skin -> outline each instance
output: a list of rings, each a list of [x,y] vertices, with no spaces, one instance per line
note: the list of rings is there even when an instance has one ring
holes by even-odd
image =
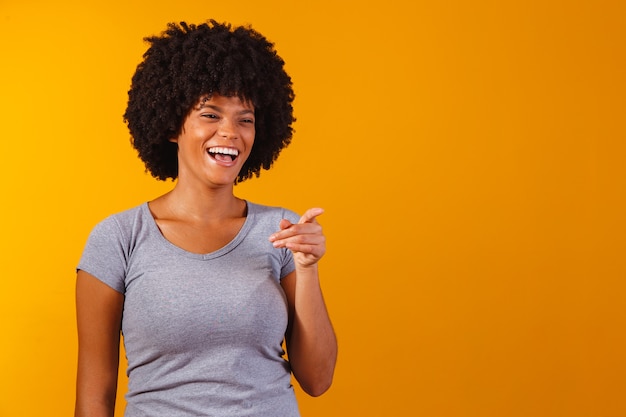
[[[252,104],[233,97],[214,96],[201,100],[189,113],[178,136],[170,140],[178,144],[179,176],[176,185],[170,192],[150,202],[149,207],[162,234],[175,245],[194,253],[209,253],[222,247],[234,238],[244,223],[246,216],[246,202],[234,196],[234,182],[254,143],[254,108]],[[284,219],[277,226],[277,231],[268,238],[276,248],[288,248],[293,252],[296,269],[281,281],[288,303],[289,325],[285,336],[288,354],[294,376],[305,392],[315,397],[322,394],[331,386],[337,354],[337,343],[320,287],[318,264],[326,249],[322,228],[316,218],[324,212],[321,208],[307,210],[296,225]],[[79,346],[76,407],[75,417],[112,417],[114,413],[119,359],[121,321],[124,297],[86,272],[80,270],[77,275],[76,297]],[[235,160],[222,162],[211,157],[207,150],[216,147],[234,149],[239,153]]]

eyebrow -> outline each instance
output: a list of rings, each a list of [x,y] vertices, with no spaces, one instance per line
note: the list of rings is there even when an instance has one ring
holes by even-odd
[[[198,108],[198,110],[204,109],[205,108],[209,108],[221,113],[222,111],[223,113],[223,108],[220,108],[222,107],[211,104],[209,104],[202,102]],[[255,115],[254,110],[250,109],[244,109],[240,111],[236,114],[244,115],[242,114],[250,114]]]

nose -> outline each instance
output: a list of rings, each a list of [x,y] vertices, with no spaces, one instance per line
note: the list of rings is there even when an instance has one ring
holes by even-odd
[[[224,117],[220,122],[218,128],[218,135],[228,139],[235,139],[238,137],[238,133],[236,124],[231,118]]]

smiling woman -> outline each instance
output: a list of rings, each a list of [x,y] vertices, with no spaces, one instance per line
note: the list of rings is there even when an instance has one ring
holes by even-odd
[[[179,25],[171,24],[161,37],[148,37],[151,46],[145,54],[145,60],[138,67],[132,81],[128,105],[124,116],[133,139],[133,144],[152,175],[161,180],[178,178],[177,146],[170,140],[179,135],[184,121],[191,111],[207,110],[216,105],[205,101],[215,94],[225,97],[238,97],[247,110],[254,110],[255,140],[258,145],[245,162],[237,178],[238,182],[260,174],[261,169],[269,169],[283,148],[290,143],[292,136],[293,111],[292,104],[294,97],[291,79],[284,69],[284,61],[275,53],[272,43],[251,28],[238,27],[231,30],[229,26],[214,23],[196,26],[183,23]]]
[[[331,386],[337,353],[336,340],[321,292],[317,264],[325,252],[325,238],[316,218],[323,210],[311,208],[301,217],[286,209],[258,205],[234,196],[234,184],[268,169],[291,138],[293,92],[290,79],[270,42],[250,28],[234,27],[212,21],[202,25],[170,24],[162,36],[147,38],[151,45],[134,75],[125,117],[140,158],[156,179],[177,179],[173,190],[139,206],[106,218],[93,229],[78,266],[77,301],[79,345],[76,417],[110,417],[114,414],[121,331],[128,362],[129,384],[125,416],[299,416],[299,411],[291,381],[292,373],[308,395],[319,396]]]

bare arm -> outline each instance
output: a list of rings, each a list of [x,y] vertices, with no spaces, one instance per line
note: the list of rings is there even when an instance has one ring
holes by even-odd
[[[79,345],[76,396],[75,417],[113,417],[114,413],[117,386],[121,324],[124,296],[84,271],[79,271],[77,275],[76,290],[76,298],[78,341]]]
[[[337,340],[324,301],[320,285],[317,262],[325,252],[325,239],[320,225],[315,221],[315,217],[322,213],[322,209],[311,209],[304,214],[296,226],[285,220],[280,223],[281,231],[274,234],[270,239],[276,247],[286,247],[293,251],[296,270],[282,279],[281,283],[285,291],[289,306],[289,325],[286,336],[287,350],[293,373],[304,391],[313,396],[318,396],[327,391],[332,382],[337,355]]]

